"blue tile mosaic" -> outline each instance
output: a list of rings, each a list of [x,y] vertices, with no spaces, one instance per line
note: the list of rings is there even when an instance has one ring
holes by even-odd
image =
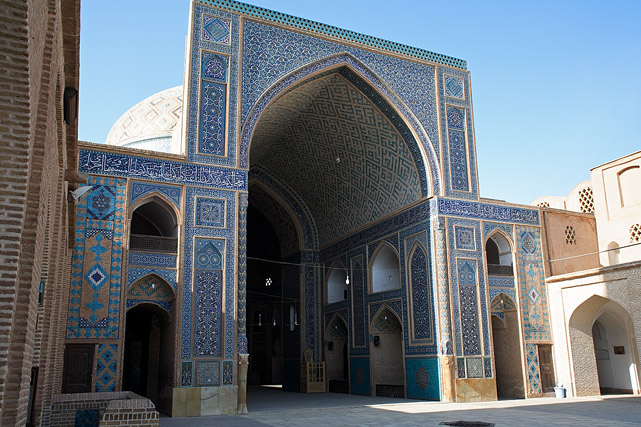
[[[351,394],[364,395],[370,395],[370,364],[368,358],[355,358],[353,356],[350,360],[350,390]]]
[[[221,239],[201,238],[195,238],[195,252],[194,267],[195,269],[216,270],[222,270],[224,265],[224,259],[223,255],[225,242]]]
[[[128,265],[133,266],[155,267],[164,268],[176,268],[176,263],[177,259],[176,255],[160,253],[143,252],[131,251],[130,249],[128,256]]]
[[[458,227],[454,227],[455,233],[455,246],[457,250],[463,250],[476,251],[475,229],[468,227],[460,227],[456,226]]]
[[[433,316],[432,311],[431,284],[429,283],[427,267],[427,259],[424,251],[420,244],[416,244],[415,248],[410,260],[410,275],[412,306],[412,320],[414,339],[419,340],[425,339],[426,340],[433,338],[432,332],[433,328],[432,321]]]
[[[220,361],[196,361],[196,379],[195,386],[220,386]]]
[[[231,21],[223,18],[220,18],[207,15],[203,15],[203,30],[202,39],[208,41],[224,44],[229,44],[231,40]]]
[[[193,366],[193,362],[189,361],[187,362],[182,362],[181,365],[181,381],[180,383],[181,387],[187,387],[192,386],[192,378]]]
[[[538,210],[520,208],[457,200],[452,200],[444,198],[439,198],[433,203],[438,203],[438,215],[455,216],[464,217],[473,219],[503,221],[520,224],[539,225],[539,217]]]
[[[116,391],[116,379],[118,375],[117,365],[118,361],[118,344],[99,344],[97,352],[96,373],[95,392],[111,392]]]
[[[440,371],[439,361],[435,358],[424,359],[412,358],[406,358],[405,361],[407,392],[407,399],[414,399],[440,400],[441,396]]]
[[[132,203],[143,197],[153,193],[159,193],[167,197],[173,203],[178,210],[181,204],[180,204],[182,189],[178,187],[166,185],[137,182],[132,182],[130,193],[130,203]]]
[[[194,222],[196,226],[203,227],[225,228],[225,221],[226,213],[225,200],[196,197],[195,217]]]
[[[198,149],[199,153],[220,156],[224,156],[225,152],[225,122],[226,98],[227,86],[224,84],[202,80],[200,94],[200,111],[199,134],[198,140],[199,144]]]
[[[194,322],[194,347],[193,354],[196,356],[211,356],[218,357],[222,356],[222,326],[221,322],[222,316],[222,271],[196,270],[195,277],[195,284],[196,288],[194,300],[195,311]]]
[[[148,158],[85,149],[81,149],[79,156],[79,171],[104,175],[164,181],[176,183],[234,190],[247,190],[247,171],[215,167],[211,166]]]

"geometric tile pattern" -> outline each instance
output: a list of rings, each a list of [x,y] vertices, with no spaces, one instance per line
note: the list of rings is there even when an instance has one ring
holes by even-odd
[[[452,312],[450,308],[450,285],[448,281],[447,248],[446,229],[445,231],[444,220],[435,219],[433,224],[434,230],[434,251],[436,256],[438,289],[438,300],[440,323],[440,327],[438,328],[440,345],[439,350],[440,354],[453,355],[453,340],[451,328],[451,320]],[[464,365],[463,367],[463,378],[465,373]]]
[[[415,249],[410,261],[410,280],[412,291],[412,319],[414,339],[428,339],[432,338],[432,326],[431,322],[432,318],[431,286],[427,274],[427,259],[424,251],[419,244],[415,244]]]
[[[124,219],[126,181],[117,179],[109,178],[90,177],[88,183],[92,188],[90,194],[79,199],[76,206],[76,234],[73,254],[66,338],[70,339],[118,338],[123,235],[122,226]]]
[[[215,82],[203,81],[201,85],[200,98],[199,148],[199,152],[203,154],[222,156],[225,154],[225,114],[227,85]]]
[[[244,26],[243,45],[242,96],[241,121],[247,130],[253,128],[254,124],[248,113],[253,109],[259,114],[269,101],[260,97],[278,86],[285,90],[293,83],[313,73],[342,65],[347,62],[386,98],[406,119],[412,128],[416,130],[421,144],[425,147],[433,178],[434,192],[439,193],[438,176],[433,173],[439,169],[435,150],[438,145],[438,124],[434,86],[434,67],[378,54],[342,44],[329,41],[258,23],[247,21]],[[245,148],[241,147],[241,167],[246,156]],[[377,75],[371,79],[362,73]],[[421,133],[422,128],[427,131],[427,136]],[[394,109],[385,107],[385,111]],[[399,96],[402,101],[397,103]],[[245,145],[244,138],[241,145]]]
[[[226,83],[227,81],[228,60],[226,56],[203,52],[202,59],[202,65],[201,75],[203,79],[206,79]]]
[[[143,268],[130,266],[128,269],[127,274],[128,274],[126,283],[127,287],[131,286],[135,281],[141,278],[151,274],[157,275],[165,281],[175,290],[177,286],[177,272],[176,268],[170,269],[154,267],[147,267]]]
[[[466,227],[455,227],[455,241],[457,250],[465,250],[476,251],[474,228]]]
[[[484,373],[483,358],[472,357],[474,358],[466,358],[467,366],[467,378],[484,378]]]
[[[526,343],[527,370],[528,374],[528,381],[530,392],[531,394],[541,393],[541,384],[539,367],[538,356],[538,348],[536,344]]]
[[[450,171],[453,189],[461,191],[469,191],[467,162],[466,141],[465,132],[454,130],[450,130],[448,134],[450,157]]]
[[[196,386],[220,386],[220,361],[196,361]]]
[[[449,129],[459,130],[464,131],[465,129],[465,111],[457,107],[452,106],[448,106],[446,112],[447,110],[447,124]]]
[[[118,352],[117,348],[117,344],[99,344],[98,346],[96,368],[96,375],[95,392],[111,392],[115,391],[117,372],[117,356]]]
[[[448,75],[444,75],[444,80],[445,80],[444,84],[446,96],[459,99],[465,99],[464,87],[464,83],[463,79],[453,76]]]
[[[517,266],[520,292],[521,312],[525,340],[551,340],[548,306],[540,239],[540,232],[538,228],[521,226],[516,226],[517,242]]]
[[[478,311],[476,287],[468,286],[460,286],[459,291],[461,307],[461,326],[462,334],[463,354],[468,355],[477,355],[482,354],[481,351],[478,324]]]
[[[190,69],[188,106],[184,114],[189,117],[187,129],[187,161],[213,165],[236,167],[236,145],[237,125],[236,116],[239,86],[238,81],[238,67],[240,43],[239,36],[240,16],[216,9],[212,9],[196,3],[193,10],[191,50],[188,55],[188,68]],[[226,88],[219,88],[222,96],[213,98],[216,114],[208,114],[215,134],[222,131],[222,139],[210,140],[202,139],[202,127],[203,109],[202,91],[206,85],[220,83]],[[224,115],[226,109],[229,113],[229,122]]]
[[[252,137],[251,158],[252,166],[259,164],[279,181],[290,183],[295,193],[300,195],[315,217],[321,243],[333,240],[421,198],[419,174],[409,149],[398,132],[371,101],[339,74],[332,74],[300,85],[286,93],[264,111]]]
[[[79,155],[79,172],[112,176],[135,178],[169,182],[177,184],[184,184],[242,191],[247,189],[247,172],[241,170],[215,167],[206,165],[192,164],[175,161],[154,159],[116,153],[112,153],[81,149]]]
[[[462,219],[448,218],[449,250],[450,281],[452,285],[452,320],[454,324],[456,355],[468,355],[489,356],[491,351],[489,336],[489,316],[486,295],[485,275],[478,273],[483,271],[484,257],[482,248],[480,232],[480,222]],[[474,228],[475,252],[467,250],[463,251],[456,248],[455,229],[461,227]]]
[[[408,46],[382,39],[331,26],[259,7],[230,0],[209,0],[207,3],[232,11],[239,12],[258,18],[288,25],[313,32],[336,37],[353,42],[370,46],[419,58],[453,67],[462,68],[466,68],[466,62],[459,59]]]
[[[208,227],[225,228],[225,200],[217,199],[209,199],[197,197],[196,199],[195,218],[195,225],[203,227]]]
[[[203,15],[203,33],[202,38],[205,40],[223,44],[229,44],[231,37],[231,21],[221,18],[214,17],[207,15]]]
[[[133,182],[131,185],[130,204],[134,202],[143,196],[153,192],[157,192],[167,196],[168,199],[174,202],[176,208],[180,208],[180,202],[182,189],[179,187],[138,182]]]
[[[204,335],[209,325],[214,326],[225,335],[210,335],[209,340],[218,340],[218,353],[231,360],[236,352],[236,326],[235,322],[236,304],[236,279],[235,256],[226,257],[225,253],[235,253],[237,234],[235,227],[235,217],[237,193],[222,190],[192,187],[187,187],[185,199],[185,222],[184,251],[185,255],[183,269],[188,272],[206,273],[201,283],[196,274],[184,274],[182,286],[181,345],[181,359],[185,361],[191,359],[196,339],[194,337],[195,329],[199,327]],[[222,229],[196,226],[194,220],[195,201],[197,197],[225,200],[227,228]],[[198,288],[202,284],[207,287],[212,284],[208,272],[213,271],[224,274],[224,281],[221,274],[219,282],[221,288],[216,310],[212,309],[211,296]],[[200,326],[195,324],[198,320],[200,312],[208,318]],[[205,345],[205,351],[212,350],[214,343]],[[202,259],[196,255],[200,249],[204,250]],[[200,300],[206,305],[199,305]],[[222,241],[225,246],[219,246]]]
[[[223,270],[224,262],[222,253],[224,250],[224,241],[219,239],[195,238],[195,252],[194,267],[195,269],[218,270]]]
[[[350,391],[352,394],[363,395],[370,395],[370,362],[369,358],[364,357],[352,358],[350,360]]]
[[[364,273],[363,269],[362,256],[358,256],[350,259],[351,269],[351,283],[353,310],[353,314],[352,318],[354,319],[353,326],[352,342],[354,347],[362,347],[366,345],[365,339],[366,329],[364,324],[366,320],[364,314],[364,295],[363,277]]]
[[[407,392],[407,398],[412,399],[419,399],[440,400],[439,362],[437,358],[422,359],[412,358],[405,361]]]
[[[156,274],[152,274],[137,281],[127,288],[127,299],[126,304],[127,310],[139,303],[146,302],[154,303],[164,308],[171,313],[171,303],[175,298],[174,290],[168,283]]]
[[[194,347],[193,352],[195,356],[210,356],[221,357],[222,318],[222,271],[218,271],[196,270],[195,277],[196,291],[194,301],[194,306],[196,307],[194,323]]]

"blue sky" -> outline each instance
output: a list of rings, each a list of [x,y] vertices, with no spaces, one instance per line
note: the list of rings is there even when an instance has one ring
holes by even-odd
[[[481,196],[526,204],[542,195],[566,196],[575,185],[588,178],[590,168],[641,149],[641,139],[636,132],[641,121],[641,1],[568,1],[430,1],[324,0],[320,2],[284,0],[255,0],[251,4],[466,60],[471,74],[474,115]],[[81,47],[79,139],[103,143],[113,123],[127,110],[141,100],[157,92],[183,83],[185,37],[188,29],[189,0],[112,0],[107,2],[83,0],[81,7]]]

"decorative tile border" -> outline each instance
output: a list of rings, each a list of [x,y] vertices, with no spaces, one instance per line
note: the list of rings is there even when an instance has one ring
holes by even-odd
[[[111,176],[126,177],[150,180],[234,190],[247,190],[247,171],[172,161],[141,157],[85,149],[81,149],[79,156],[79,171]]]

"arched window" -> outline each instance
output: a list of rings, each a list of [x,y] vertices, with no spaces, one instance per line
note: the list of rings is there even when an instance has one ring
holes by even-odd
[[[638,165],[622,170],[618,175],[619,187],[621,199],[621,206],[632,206],[641,203],[641,192],[637,191],[641,182],[641,169]]]
[[[620,254],[619,245],[615,242],[610,242],[608,245],[608,257],[609,265],[614,265],[619,263],[619,252]]]
[[[371,274],[372,272],[372,292],[377,292],[399,288],[400,286],[400,265],[398,256],[394,250],[387,244],[382,244],[372,260]]]
[[[162,201],[154,199],[139,207],[134,211],[131,218],[130,233],[130,249],[135,250],[172,253],[176,253],[177,249],[177,236],[178,232],[177,221],[174,211]]]
[[[488,267],[488,274],[498,276],[513,276],[512,256],[512,252],[510,243],[502,234],[498,232],[489,237],[485,245],[486,259]]]
[[[341,268],[331,268],[328,275],[327,284],[327,303],[331,303],[347,299],[347,291],[346,282],[347,276],[345,270]]]

